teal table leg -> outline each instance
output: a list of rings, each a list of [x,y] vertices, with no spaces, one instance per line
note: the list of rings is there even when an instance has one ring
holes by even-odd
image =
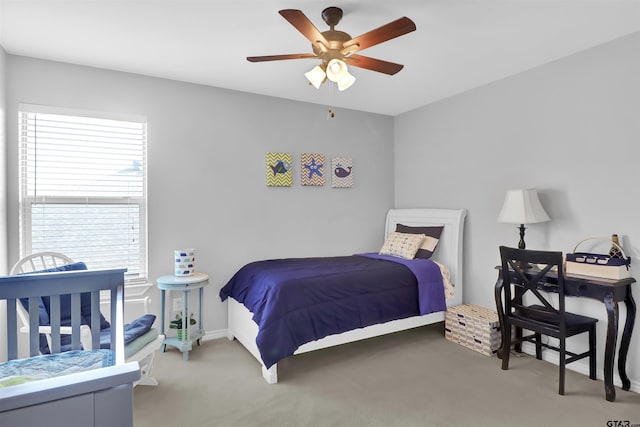
[[[161,290],[160,319],[160,325],[161,335],[165,335],[165,290]],[[166,344],[162,343],[162,352],[165,352],[166,348]]]
[[[200,346],[200,339],[204,334],[203,322],[202,318],[203,308],[203,296],[204,288],[201,287],[199,290],[199,316],[198,331],[199,337],[197,340],[197,345]]]
[[[191,339],[188,335],[189,326],[190,320],[190,299],[189,297],[190,291],[186,289],[183,293],[183,307],[182,338],[182,343],[181,343],[183,359],[184,361],[188,361],[189,357],[189,351],[191,350],[190,339]]]

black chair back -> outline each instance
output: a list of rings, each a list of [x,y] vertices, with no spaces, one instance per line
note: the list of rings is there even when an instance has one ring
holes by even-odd
[[[513,286],[505,286],[505,314],[513,315],[556,325],[561,332],[566,329],[565,320],[564,277],[562,252],[526,250],[501,246],[500,250],[502,265],[503,284],[513,283]],[[555,269],[557,273],[557,283],[553,283],[553,291],[558,297],[558,308],[555,308],[549,300],[547,293],[540,293],[540,289],[551,286],[545,283],[544,278],[548,272]],[[527,298],[528,294],[532,296]]]

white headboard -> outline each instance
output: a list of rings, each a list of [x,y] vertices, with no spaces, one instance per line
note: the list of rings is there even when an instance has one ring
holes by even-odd
[[[390,209],[387,214],[385,229],[385,237],[396,229],[398,223],[410,226],[434,226],[443,225],[444,228],[437,247],[432,259],[443,264],[450,270],[452,282],[455,286],[455,295],[446,303],[451,306],[462,304],[463,276],[463,265],[462,261],[463,247],[463,228],[467,210],[441,209]]]

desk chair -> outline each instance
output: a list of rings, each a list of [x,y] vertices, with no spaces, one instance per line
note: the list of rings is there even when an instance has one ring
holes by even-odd
[[[559,395],[565,395],[565,365],[589,356],[590,378],[596,380],[596,319],[571,313],[565,311],[564,276],[562,252],[556,252],[524,250],[500,246],[505,305],[504,321],[505,331],[503,335],[505,342],[502,347],[502,370],[508,370],[511,344],[519,344],[525,341],[533,342],[536,346],[536,358],[542,360],[542,346],[559,352]],[[552,290],[558,294],[558,308],[554,307],[546,296],[540,290],[545,274],[555,268],[558,273],[557,287]],[[566,339],[585,332],[589,334],[589,351],[578,354],[566,350]],[[512,338],[511,333],[512,327],[520,328],[535,332],[530,335]],[[541,341],[541,334],[558,339],[559,348]],[[528,294],[537,304],[523,304],[523,298]],[[529,263],[537,265],[541,270],[530,270],[526,267]]]
[[[158,385],[157,380],[151,376],[151,370],[155,353],[160,347],[164,339],[164,335],[158,335],[157,331],[153,328],[125,345],[125,362],[132,362],[136,361],[140,364],[141,377],[139,381],[134,382],[134,386],[139,385]],[[24,257],[15,264],[10,271],[10,275],[51,271],[57,269],[62,271],[71,270],[86,269],[85,263],[76,263],[70,258],[62,254],[54,252],[41,252]],[[52,346],[51,339],[51,327],[48,323],[48,315],[46,306],[41,303],[40,312],[40,322],[39,331],[41,335],[40,344],[41,353],[47,353]],[[89,321],[83,321],[80,332],[80,339],[83,349],[92,350],[92,339]],[[29,326],[28,311],[18,303],[17,312],[21,326],[20,331],[29,333]],[[125,326],[125,340],[127,333],[132,333],[134,328],[140,327],[142,323],[151,323],[154,318],[149,315],[144,315]],[[109,337],[108,329],[110,325],[101,312],[100,317],[101,336]],[[71,326],[60,327],[60,334],[68,336],[62,338],[63,344],[71,337]],[[89,304],[81,303],[82,317],[87,319],[91,317],[85,312],[85,308],[90,311],[90,297]],[[69,317],[71,313],[61,313],[61,318]]]

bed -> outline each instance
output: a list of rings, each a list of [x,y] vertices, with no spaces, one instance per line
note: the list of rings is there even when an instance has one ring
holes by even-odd
[[[443,321],[447,306],[461,305],[463,285],[462,248],[463,230],[466,211],[450,209],[392,209],[387,212],[384,237],[390,236],[399,227],[421,227],[442,226],[442,232],[430,262],[425,268],[433,270],[444,266],[454,290],[445,299],[442,275],[437,279],[425,275],[428,287],[424,287],[421,282],[420,272],[403,260],[389,259],[376,253],[358,254],[348,257],[333,257],[310,259],[266,260],[248,264],[241,268],[221,290],[220,295],[223,301],[228,301],[228,328],[227,337],[231,340],[236,339],[255,357],[262,367],[262,375],[269,384],[277,383],[277,362],[285,357]],[[369,275],[367,270],[371,268],[380,280],[375,286],[381,285],[380,295],[386,296],[383,302],[372,302],[384,319],[395,316],[394,320],[379,320],[371,319],[361,299],[354,303],[344,304],[330,307],[331,312],[326,319],[314,318],[312,326],[304,330],[295,326],[300,323],[298,317],[282,320],[288,324],[275,326],[271,323],[266,323],[263,307],[273,305],[271,298],[275,299],[271,290],[268,298],[252,297],[252,284],[243,283],[244,278],[262,277],[259,268],[264,268],[284,274],[287,285],[277,289],[278,298],[283,298],[287,304],[298,304],[301,297],[298,289],[304,289],[316,295],[338,295],[336,299],[357,298],[352,296],[344,297],[341,288],[326,288],[332,290],[319,292],[314,291],[314,287],[323,287],[333,271],[326,273],[321,265],[327,260],[329,268],[349,279],[341,279],[349,284],[348,289],[374,285],[372,281],[362,283],[359,275],[346,269],[353,268]],[[396,274],[403,274],[397,280],[405,282],[407,274],[412,277],[412,285],[406,284],[397,287],[405,290],[401,295],[396,293],[396,287],[386,284],[384,278],[397,277],[387,273],[388,267]],[[442,301],[435,303],[423,302],[422,293],[437,295],[442,294]],[[271,339],[278,340],[285,336],[292,337],[293,344],[285,341],[269,344]],[[396,306],[407,305],[409,311],[402,313],[396,312]],[[304,284],[293,282],[293,276],[305,276]],[[311,340],[307,337],[315,334],[321,338]],[[323,301],[314,305],[328,305],[327,300]],[[344,312],[349,312],[352,318],[343,317]],[[277,313],[269,319],[284,317]],[[271,289],[271,277],[267,281],[267,287]],[[295,348],[292,352],[284,347]],[[293,288],[296,294],[289,293]],[[297,311],[310,311],[306,308]],[[268,332],[272,338],[265,337]],[[442,288],[438,290],[437,282]]]
[[[105,270],[89,270],[17,275],[0,277],[0,301],[6,306],[6,319],[2,322],[6,328],[8,361],[0,363],[0,425],[7,426],[15,425],[28,426],[34,425],[65,426],[70,424],[88,426],[133,426],[133,383],[141,378],[138,362],[125,363],[123,312],[124,294],[124,269]],[[80,339],[80,316],[82,295],[89,293],[92,313],[99,313],[100,291],[109,293],[111,309],[111,349],[82,351]],[[39,319],[40,315],[39,301],[42,296],[48,296],[52,310],[50,322],[52,339],[51,354],[40,355]],[[60,335],[67,332],[60,324],[60,295],[71,295],[72,315],[70,328],[72,335],[70,352],[60,352]],[[28,343],[28,357],[19,357],[17,307],[21,299],[27,301],[30,323]],[[93,348],[100,348],[99,315],[91,315],[91,323]]]

